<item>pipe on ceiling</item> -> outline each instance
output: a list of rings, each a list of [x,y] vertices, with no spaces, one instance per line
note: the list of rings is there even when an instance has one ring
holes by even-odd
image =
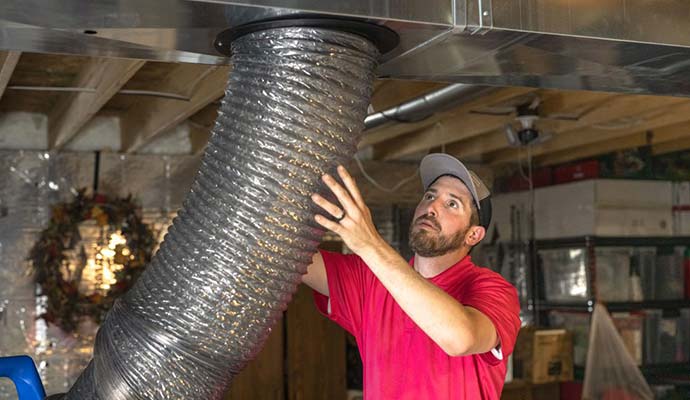
[[[452,84],[388,109],[368,115],[365,119],[365,130],[370,130],[378,127],[390,122],[397,122],[401,123],[416,122],[427,118],[437,112],[449,109],[472,100],[494,89],[483,86],[463,84]]]

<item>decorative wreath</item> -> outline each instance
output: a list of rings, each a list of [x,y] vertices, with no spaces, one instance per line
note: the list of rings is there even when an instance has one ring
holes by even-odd
[[[112,199],[100,194],[87,196],[82,188],[71,203],[61,203],[54,206],[48,227],[42,232],[28,255],[34,271],[35,281],[41,289],[41,294],[47,296],[47,305],[44,313],[40,317],[57,325],[67,332],[75,331],[83,317],[89,317],[99,323],[116,298],[128,290],[150,261],[156,241],[152,230],[142,221],[140,209],[130,197]],[[93,264],[93,260],[87,262],[79,226],[88,221],[95,221],[97,227],[109,237],[115,233],[123,239],[114,246],[112,240],[110,247],[104,247],[108,252],[109,259],[118,267],[111,272],[113,281],[92,293],[82,293],[80,286],[84,269],[88,263]],[[77,253],[78,257],[68,256]],[[103,256],[97,255],[100,261]]]

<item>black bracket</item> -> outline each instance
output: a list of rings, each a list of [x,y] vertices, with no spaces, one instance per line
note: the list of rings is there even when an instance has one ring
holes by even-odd
[[[231,43],[238,38],[251,33],[264,30],[287,27],[300,27],[321,28],[347,32],[364,37],[376,45],[382,56],[397,47],[399,40],[398,34],[385,26],[357,20],[326,17],[295,15],[295,16],[256,21],[225,30],[217,35],[214,45],[218,52],[226,56],[231,56]]]

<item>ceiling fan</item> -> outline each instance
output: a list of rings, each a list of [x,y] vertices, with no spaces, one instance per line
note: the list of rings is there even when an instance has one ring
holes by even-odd
[[[553,135],[549,132],[541,132],[538,128],[536,123],[540,118],[538,97],[530,103],[519,105],[515,107],[515,111],[516,115],[515,119],[518,123],[517,130],[513,123],[506,124],[504,130],[508,144],[512,147],[519,147],[540,144],[550,139]]]
[[[496,116],[508,116],[512,114],[519,114],[520,109],[528,108],[537,110],[543,101],[541,97],[537,95],[531,95],[516,99],[513,104],[483,107],[476,109],[470,110],[470,113],[476,114]],[[586,107],[577,110],[573,112],[557,111],[546,114],[542,112],[539,115],[541,119],[568,121],[577,121],[590,113],[606,102],[608,98],[604,98],[600,101],[594,102]]]

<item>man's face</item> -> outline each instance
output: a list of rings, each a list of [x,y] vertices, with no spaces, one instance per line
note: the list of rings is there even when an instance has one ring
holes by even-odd
[[[423,257],[438,257],[463,246],[466,235],[469,230],[472,210],[472,196],[468,189],[459,179],[449,176],[443,176],[435,181],[425,193],[421,201],[416,208],[409,234],[409,244],[412,251]]]

